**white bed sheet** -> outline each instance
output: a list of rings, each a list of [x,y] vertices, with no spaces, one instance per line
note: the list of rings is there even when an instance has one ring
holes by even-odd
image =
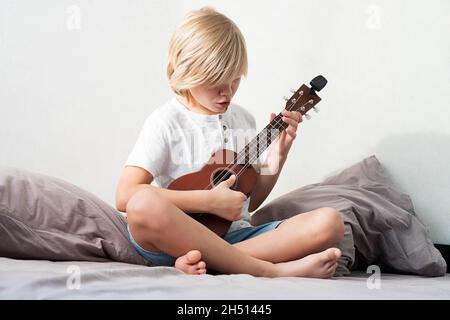
[[[0,299],[162,299],[166,300],[179,299],[185,300],[246,299],[270,300],[285,299],[291,300],[316,299],[324,300],[333,299],[345,300],[350,299],[360,300],[373,299],[450,299],[450,273],[443,277],[429,278],[409,275],[381,274],[380,289],[369,289],[368,278],[372,275],[360,271],[354,272],[349,276],[327,279],[291,278],[259,278],[247,275],[218,275],[188,276],[173,268],[165,267],[149,267],[113,262],[57,262],[0,258]]]

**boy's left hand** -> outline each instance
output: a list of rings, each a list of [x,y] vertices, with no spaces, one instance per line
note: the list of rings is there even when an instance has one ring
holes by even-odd
[[[282,113],[283,117],[282,118],[283,121],[289,125],[280,135],[276,142],[278,149],[280,159],[285,159],[292,145],[295,138],[296,138],[297,133],[298,124],[302,122],[302,116],[300,112],[294,111],[288,111],[284,110]],[[270,117],[272,121],[276,116],[273,112]]]

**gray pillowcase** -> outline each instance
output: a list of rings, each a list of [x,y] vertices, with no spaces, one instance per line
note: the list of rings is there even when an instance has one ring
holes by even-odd
[[[252,223],[256,225],[270,221],[283,219],[324,206],[334,207],[342,213],[345,221],[345,238],[338,246],[344,251],[336,274],[346,274],[357,265],[358,259],[360,264],[375,264],[401,272],[432,276],[445,274],[446,264],[438,250],[433,246],[426,229],[414,214],[414,210],[410,197],[395,190],[378,161],[373,155],[321,183],[305,186],[276,199],[256,212],[252,217]],[[116,261],[144,265],[149,265],[134,249],[128,239],[125,220],[118,211],[94,195],[61,179],[16,168],[0,167],[0,256],[19,259],[42,259],[56,261]]]
[[[337,245],[342,251],[342,256],[338,264],[337,275],[349,274],[351,269],[359,268],[374,264],[379,266],[384,272],[396,272],[414,274],[426,276],[440,276],[446,273],[446,263],[441,254],[434,246],[429,236],[427,228],[422,224],[415,214],[413,204],[409,196],[398,191],[387,177],[379,161],[375,156],[371,156],[336,174],[319,183],[305,186],[295,190],[276,199],[260,209],[252,217],[252,224],[257,225],[270,221],[284,219],[322,207],[333,207],[343,215],[345,226],[344,240]]]
[[[57,178],[16,168],[0,167],[0,256],[19,259],[42,259],[56,261],[116,261],[143,265],[147,265],[146,261],[137,253],[129,242],[125,220],[118,211],[94,195],[72,184]]]

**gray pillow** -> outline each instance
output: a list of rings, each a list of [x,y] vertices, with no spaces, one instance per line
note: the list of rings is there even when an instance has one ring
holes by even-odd
[[[337,274],[348,274],[351,269],[374,264],[379,266],[383,271],[406,273],[428,276],[440,276],[446,273],[446,263],[441,254],[434,246],[429,236],[427,229],[415,215],[413,204],[409,196],[398,191],[387,177],[379,161],[375,156],[371,156],[339,173],[328,178],[321,183],[304,186],[276,199],[257,211],[252,217],[252,224],[257,225],[270,221],[283,219],[322,207],[333,207],[342,213],[345,225],[345,231],[344,240],[338,245],[343,253],[338,265]]]
[[[116,261],[142,265],[146,265],[145,260],[134,250],[127,237],[126,222],[119,212],[94,195],[74,185],[60,179],[16,168],[0,167],[0,256],[19,259],[42,259],[56,261],[66,260],[73,261]]]

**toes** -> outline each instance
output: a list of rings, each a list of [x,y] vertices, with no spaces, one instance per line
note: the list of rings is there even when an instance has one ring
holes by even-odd
[[[340,249],[336,248],[329,248],[331,249],[327,249],[325,257],[326,257],[325,259],[327,262],[334,263],[340,258],[341,254],[341,253]]]
[[[199,274],[203,274],[206,273],[206,263],[203,261],[202,261],[196,266],[198,266],[197,270]]]
[[[196,273],[200,275],[201,274],[205,274],[206,272],[206,263],[204,261],[200,261],[197,265]]]
[[[200,251],[196,250],[192,250],[187,253],[176,260],[175,265],[176,268],[188,274],[196,275],[197,274],[202,274],[206,273],[206,264],[204,261],[200,261],[201,257]]]
[[[183,271],[185,271],[185,266],[187,265],[186,256],[184,256],[186,255],[182,256],[176,259],[175,263],[175,267]]]
[[[335,273],[337,267],[337,263],[334,264],[330,267],[327,269],[327,275],[330,277],[332,277]]]
[[[336,260],[340,258],[342,254],[341,250],[337,248],[335,248],[334,251],[336,259]]]
[[[331,248],[324,251],[321,254],[321,260],[324,265],[326,265],[329,263],[334,263],[336,260],[334,250]]]
[[[189,264],[194,264],[198,262],[201,258],[201,254],[200,251],[196,250],[191,250],[185,255],[186,259],[186,262]]]
[[[206,272],[206,268],[198,268],[198,266],[191,266],[187,268],[187,273],[192,275],[196,275],[205,274]]]
[[[198,273],[198,268],[195,266],[189,266],[187,269],[187,273],[190,274],[192,274],[193,275]]]
[[[331,270],[335,270],[336,269],[338,264],[336,263],[333,264],[327,269]]]

